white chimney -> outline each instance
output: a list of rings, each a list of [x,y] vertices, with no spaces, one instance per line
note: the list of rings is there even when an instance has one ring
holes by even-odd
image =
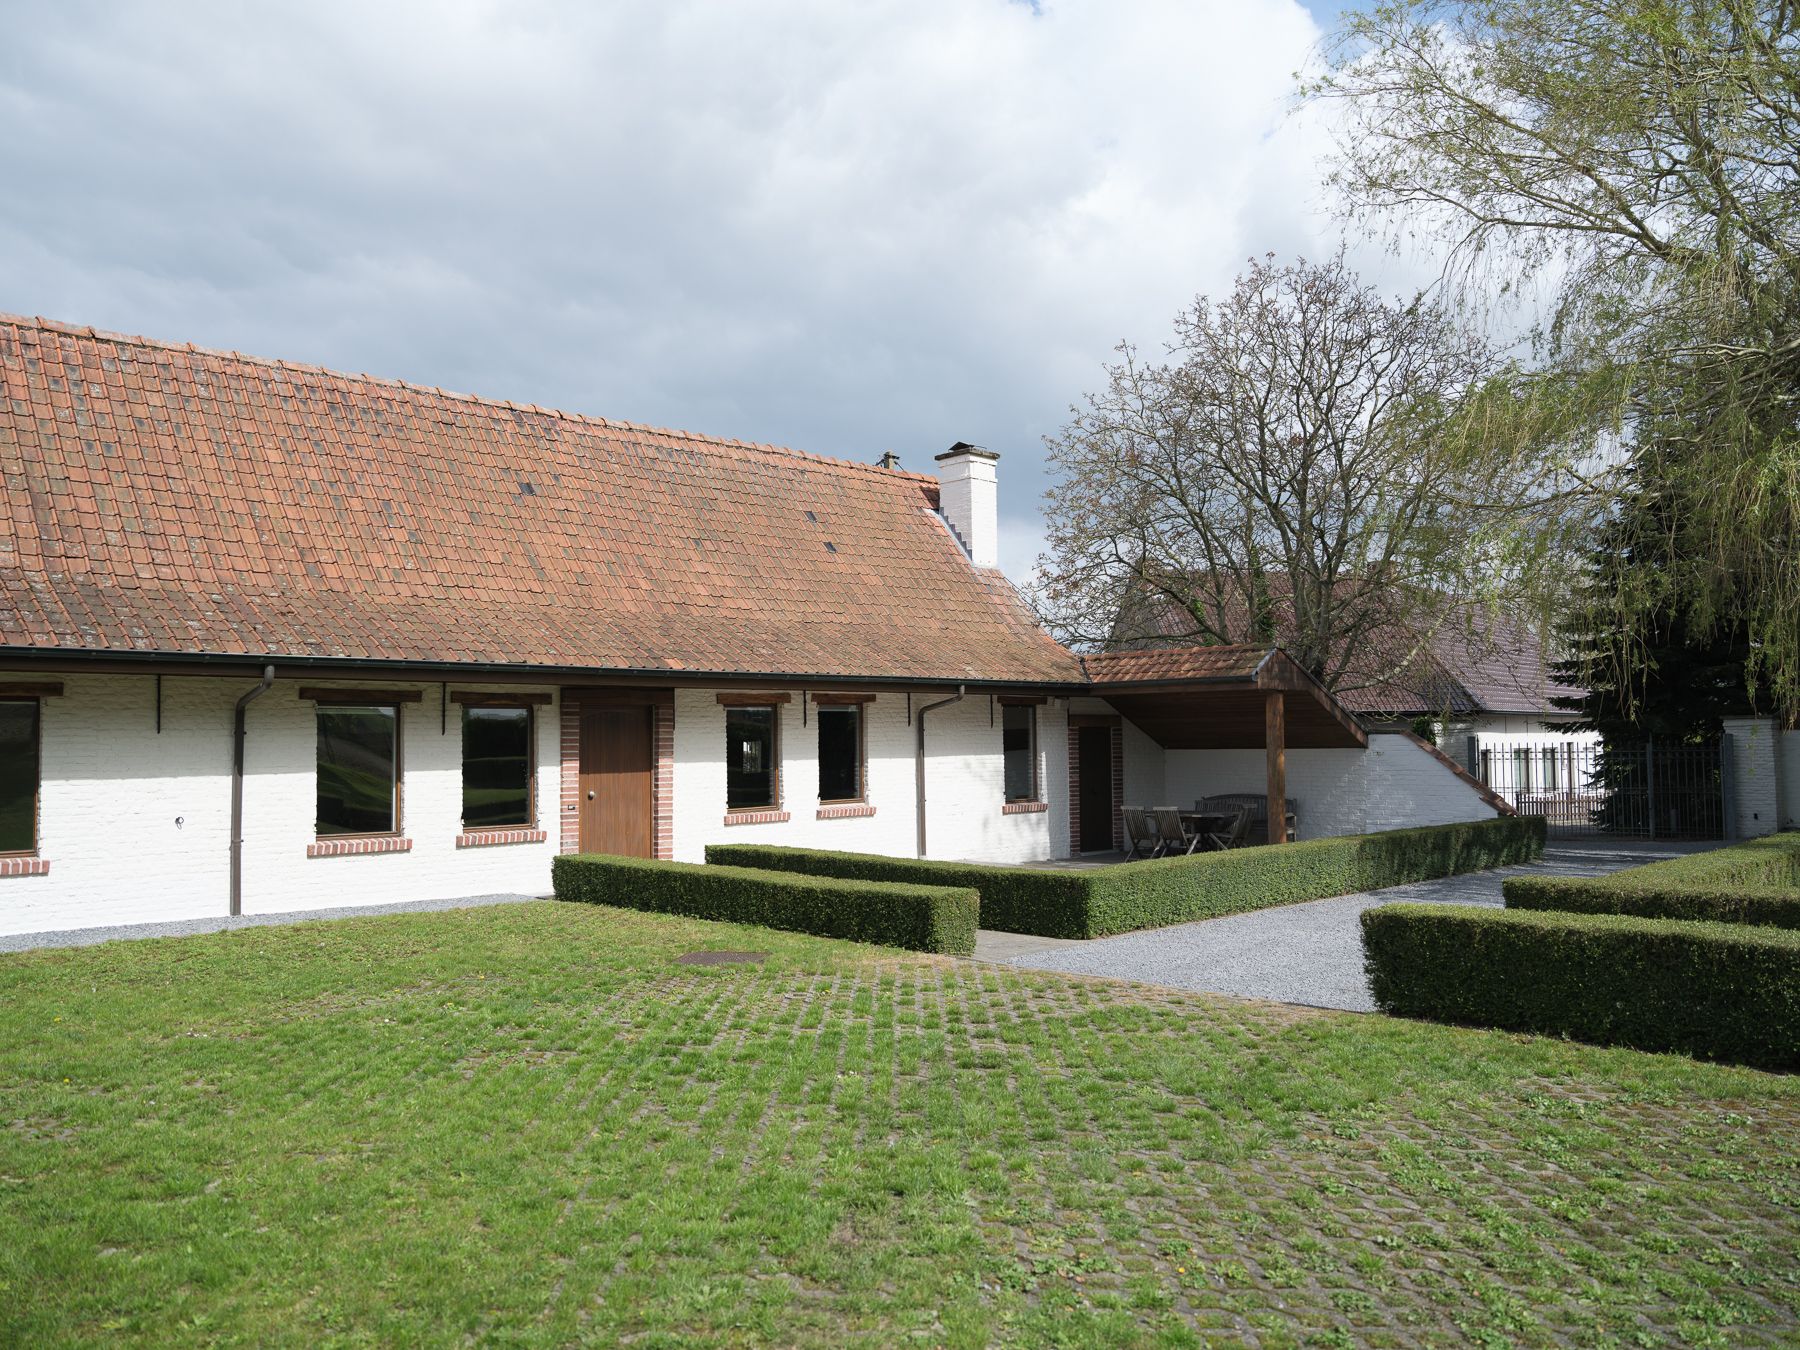
[[[965,546],[974,565],[985,568],[998,567],[997,482],[996,471],[997,453],[962,442],[958,442],[947,451],[938,455],[941,511]]]

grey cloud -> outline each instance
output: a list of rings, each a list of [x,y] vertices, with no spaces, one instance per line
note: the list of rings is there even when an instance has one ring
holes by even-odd
[[[1220,289],[1248,254],[1333,238],[1328,212],[1296,196],[1322,140],[1284,119],[1289,81],[1318,32],[1295,0],[1053,4],[867,3],[584,5],[417,2],[14,6],[0,63],[0,308],[865,459],[891,447],[913,468],[959,437],[1001,450],[1008,570],[1023,575],[1036,539],[1044,434],[1055,429],[1122,336],[1154,346],[1195,291]]]

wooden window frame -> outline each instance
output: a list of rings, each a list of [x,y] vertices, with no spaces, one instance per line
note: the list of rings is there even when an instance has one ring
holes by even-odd
[[[31,824],[31,847],[23,850],[0,850],[0,858],[36,858],[40,856],[41,844],[41,821],[43,713],[42,700],[45,695],[61,695],[61,684],[40,686],[20,686],[0,687],[0,702],[30,703],[35,708],[33,746],[34,784]]]
[[[1039,733],[1038,702],[1025,700],[1003,701],[1003,707],[1024,707],[1028,714],[1028,737],[1027,752],[1031,775],[1030,791],[1026,796],[1015,797],[1006,791],[1005,772],[1004,720],[1002,722],[1002,788],[1004,805],[1044,802],[1039,762]]]
[[[315,699],[315,703],[333,707],[390,707],[394,710],[395,723],[393,827],[387,831],[323,834],[318,833],[317,808],[317,711],[315,707],[315,806],[314,839],[317,844],[345,840],[368,839],[395,839],[404,837],[404,724],[403,703],[418,701],[418,692],[397,699],[347,700],[335,697]]]
[[[523,709],[526,714],[527,760],[527,822],[522,824],[469,826],[459,810],[460,833],[470,835],[480,835],[510,831],[539,829],[537,781],[538,771],[536,707],[550,702],[549,695],[486,695],[455,693],[450,698],[465,709],[472,707]],[[462,772],[466,773],[466,736],[461,753]],[[459,727],[459,731],[466,731],[466,727]]]
[[[824,710],[828,708],[835,710],[854,709],[856,716],[856,754],[858,795],[844,798],[819,798],[819,806],[864,805],[868,804],[867,761],[867,728],[866,707],[868,700],[857,698],[832,699],[828,701],[820,700],[818,704],[819,724],[822,732]],[[822,766],[822,754],[819,761]]]
[[[528,707],[549,706],[553,696],[547,692],[494,693],[463,691],[451,691],[448,696],[450,703],[467,706],[510,707],[524,706]]]
[[[781,703],[788,701],[784,694],[778,702],[745,702],[721,693],[718,701],[727,708],[767,708],[771,714],[771,800],[769,804],[753,806],[730,806],[729,801],[729,741],[726,748],[727,797],[726,819],[736,816],[783,811],[782,738]]]
[[[404,704],[421,702],[421,690],[354,689],[327,687],[300,687],[297,694],[301,701],[338,705],[349,704],[360,706],[398,706]]]

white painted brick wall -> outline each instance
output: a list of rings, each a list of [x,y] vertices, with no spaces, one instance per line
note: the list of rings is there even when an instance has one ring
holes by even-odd
[[[154,680],[149,676],[67,675],[62,697],[42,700],[40,855],[51,863],[49,876],[0,878],[0,933],[225,915],[229,907],[229,827],[232,705],[255,679],[165,677],[161,736],[154,729]],[[314,705],[297,699],[300,679],[282,679],[248,709],[245,798],[244,911],[250,914],[507,892],[546,893],[555,842],[558,758],[555,705],[537,709],[538,826],[551,832],[548,842],[459,850],[461,753],[459,710],[451,704],[447,734],[439,735],[439,687],[356,681],[354,687],[424,688],[422,703],[402,706],[403,832],[414,841],[411,853],[308,859],[316,807]],[[503,688],[456,681],[457,690]]]
[[[1405,735],[1371,734],[1363,762],[1362,787],[1365,803],[1363,829],[1367,832],[1491,819],[1500,814],[1477,787]]]
[[[1791,733],[1781,733],[1771,719],[1724,718],[1723,731],[1730,738],[1737,839],[1748,839],[1773,833],[1794,813],[1791,805],[1783,800],[1784,766],[1792,753],[1783,743],[1794,738]],[[1797,781],[1786,776],[1785,782]]]
[[[1024,862],[1064,856],[1068,853],[1068,737],[1066,700],[1037,707],[1039,795],[1050,804],[1046,812],[1005,815],[1001,709],[991,708],[987,696],[972,693],[963,703],[932,712],[927,721],[928,851],[930,857],[993,862]]]
[[[815,707],[802,727],[800,700],[781,706],[782,807],[791,815],[787,822],[726,826],[725,716],[714,689],[685,689],[676,691],[675,742],[675,857],[700,862],[709,843],[755,843],[916,856],[915,730],[907,724],[905,693],[881,693],[866,709],[868,801],[877,809],[873,817],[818,820],[818,727]],[[927,715],[928,850],[930,857],[1020,862],[1060,855],[1051,840],[1067,838],[1066,704],[1054,703],[1039,708],[1040,781],[1051,795],[1049,811],[1024,815],[1004,815],[999,712],[990,728],[988,696],[972,693],[963,701]],[[941,693],[913,694],[914,709],[945,696]]]
[[[1779,804],[1782,830],[1800,829],[1800,731],[1788,730],[1779,733],[1777,744],[1777,765],[1781,790]]]
[[[1168,754],[1162,746],[1128,719],[1122,719],[1124,768],[1124,800],[1119,804],[1178,805],[1182,803],[1167,801],[1168,767]]]
[[[1297,801],[1298,837],[1308,839],[1492,818],[1498,813],[1469,783],[1404,735],[1371,733],[1368,750],[1291,748],[1286,754],[1287,795]],[[1261,749],[1247,750],[1174,750],[1166,752],[1167,776],[1164,804],[1188,806],[1199,797],[1219,793],[1266,793],[1266,756]]]
[[[883,694],[864,708],[867,755],[867,795],[877,814],[871,817],[818,820],[818,724],[816,707],[810,708],[803,727],[799,700],[779,706],[782,807],[791,814],[789,822],[726,826],[725,711],[713,689],[677,689],[675,696],[674,839],[677,860],[703,862],[705,846],[714,843],[758,843],[911,856],[915,853],[911,732],[905,725],[904,694]]]
[[[1170,805],[1164,798],[1166,782],[1165,752],[1162,746],[1136,726],[1130,719],[1121,717],[1124,781],[1122,805]],[[1091,697],[1075,697],[1067,703],[1067,713],[1116,716],[1116,709],[1102,699]]]

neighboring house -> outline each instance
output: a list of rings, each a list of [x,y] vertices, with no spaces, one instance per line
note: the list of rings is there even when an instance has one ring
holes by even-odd
[[[1571,729],[1577,715],[1554,707],[1552,699],[1580,692],[1554,679],[1540,634],[1531,625],[1488,614],[1468,624],[1447,624],[1423,642],[1400,631],[1364,645],[1334,697],[1369,728],[1413,727],[1429,722],[1433,741],[1446,753],[1513,804],[1536,801],[1546,793],[1584,794],[1590,789],[1599,734]],[[1146,603],[1121,618],[1115,645],[1123,650],[1143,650],[1182,640],[1192,621],[1174,606]]]
[[[937,857],[1024,862],[1116,847],[1123,803],[1185,803],[1208,791],[1268,791],[1298,798],[1301,836],[1492,816],[1497,801],[1410,735],[1373,735],[1278,650],[1238,647],[1082,658],[1051,641],[998,569],[995,455],[960,443],[938,458],[939,478],[45,322],[0,317],[0,860],[0,932],[547,889],[551,854],[582,849],[699,861],[707,843],[730,839]]]
[[[1415,666],[1426,678],[1344,691],[1339,699],[1368,723],[1431,721],[1433,741],[1513,805],[1544,810],[1547,799],[1564,797],[1563,812],[1588,803],[1594,788],[1599,733],[1572,729],[1578,715],[1555,708],[1551,699],[1579,692],[1553,678],[1540,635],[1531,626],[1495,616],[1477,624],[1473,632],[1458,627],[1435,633]]]

